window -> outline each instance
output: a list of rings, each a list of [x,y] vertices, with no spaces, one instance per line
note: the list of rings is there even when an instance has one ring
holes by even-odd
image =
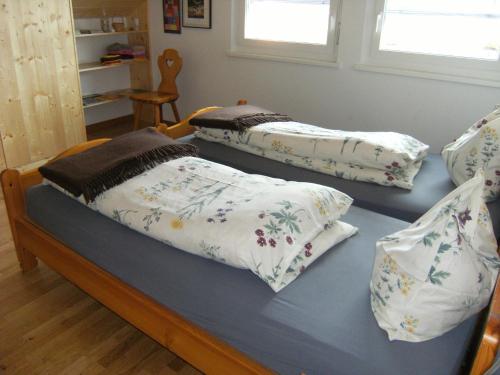
[[[248,0],[247,3],[245,22],[245,38],[248,39],[315,44],[326,45],[328,36],[330,12],[330,0],[314,0],[308,1],[298,0]]]
[[[339,24],[337,20],[339,11],[339,0],[233,0],[233,35],[230,54],[250,57],[275,58],[299,62],[334,63],[336,59],[336,49],[338,37]]]
[[[492,0],[453,0],[429,1],[415,0],[411,1],[387,0],[382,15],[380,50],[428,54],[491,60],[495,61],[499,59],[500,53],[500,1]]]
[[[377,65],[397,67],[433,73],[460,76],[479,80],[476,82],[495,86],[500,85],[500,0],[377,0],[375,7],[375,18],[372,26],[371,49],[367,60]],[[492,80],[497,82],[487,82]]]

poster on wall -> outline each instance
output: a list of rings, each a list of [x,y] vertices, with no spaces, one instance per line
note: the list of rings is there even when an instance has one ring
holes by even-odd
[[[181,7],[180,0],[163,0],[164,27],[164,33],[176,33],[181,34]]]
[[[212,11],[211,6],[212,0],[183,0],[183,26],[186,27],[199,28],[203,28],[210,29],[212,25],[211,24],[211,13]]]

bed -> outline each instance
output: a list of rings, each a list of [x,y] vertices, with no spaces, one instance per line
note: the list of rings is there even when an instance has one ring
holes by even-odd
[[[360,235],[348,240],[317,261],[310,270],[281,293],[276,295],[247,272],[227,267],[181,252],[134,232],[99,215],[50,187],[40,185],[41,177],[37,171],[21,173],[12,169],[2,172],[2,184],[17,253],[22,270],[26,272],[36,267],[38,258],[128,321],[199,369],[209,374],[264,374],[273,372],[314,374],[333,369],[338,373],[386,373],[389,368],[401,373],[447,373],[468,372],[480,374],[490,367],[498,347],[498,318],[500,303],[497,290],[484,316],[475,316],[441,338],[424,343],[416,350],[415,344],[389,343],[369,312],[369,293],[368,284],[375,240],[407,225],[406,222],[354,207],[347,220],[365,229]],[[98,140],[74,147],[60,156],[77,153],[108,141]],[[180,284],[179,264],[191,271],[186,282]],[[139,264],[135,255],[137,249],[147,250],[149,256],[140,258]],[[359,273],[353,272],[354,260],[364,268]],[[219,323],[222,313],[226,317],[224,324]],[[347,279],[350,285],[347,289],[344,284]],[[346,303],[338,303],[342,298]]]
[[[201,157],[242,170],[248,173],[255,173],[290,180],[316,183],[335,188],[351,196],[354,200],[354,205],[410,222],[415,221],[442,198],[456,187],[450,178],[444,162],[439,154],[430,154],[424,161],[420,171],[415,178],[413,190],[408,190],[363,182],[348,180],[294,166],[249,153],[218,143],[207,141],[193,136],[194,128],[189,125],[189,121],[184,121],[168,129],[168,134],[179,137],[178,141],[194,144],[199,148]],[[496,236],[500,239],[500,204],[493,202],[488,204]],[[203,109],[210,111],[214,107]]]
[[[351,208],[344,220],[362,229],[359,234],[336,246],[316,262],[296,280],[277,294],[250,273],[187,254],[132,231],[85,207],[48,186],[39,185],[27,190],[27,214],[32,221],[85,258],[141,292],[271,369],[281,374],[366,374],[387,374],[392,372],[403,374],[458,374],[479,317],[470,319],[447,335],[418,345],[418,351],[411,343],[399,342],[389,343],[384,331],[380,330],[370,309],[368,285],[370,281],[374,252],[374,242],[383,235],[407,227],[407,223],[356,207]],[[148,256],[137,257],[138,249]]]
[[[316,183],[332,187],[346,193],[354,198],[354,204],[360,207],[410,222],[415,221],[437,202],[456,187],[449,177],[444,163],[440,155],[434,154],[429,155],[424,161],[421,170],[415,178],[413,190],[406,190],[395,187],[384,186],[363,182],[348,180],[286,164],[242,151],[217,143],[210,142],[188,135],[179,140],[183,142],[188,142],[199,147],[201,157],[251,173],[262,174],[283,179]],[[500,238],[500,203],[493,202],[488,205],[493,222],[496,236]]]

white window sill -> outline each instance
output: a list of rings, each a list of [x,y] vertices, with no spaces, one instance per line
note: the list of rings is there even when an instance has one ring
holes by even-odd
[[[359,63],[354,65],[355,69],[362,71],[390,74],[428,79],[455,82],[476,85],[499,88],[500,86],[500,74],[496,73],[490,73],[496,76],[496,78],[474,76],[463,74],[434,72],[427,70],[424,68],[420,69],[415,67],[409,68],[405,66],[396,66],[380,65],[370,62],[365,63]]]
[[[232,57],[263,60],[281,62],[298,64],[318,66],[338,69],[342,66],[340,62],[329,61],[316,59],[302,58],[291,57],[261,54],[252,52],[246,52],[234,50],[227,50],[227,55]]]

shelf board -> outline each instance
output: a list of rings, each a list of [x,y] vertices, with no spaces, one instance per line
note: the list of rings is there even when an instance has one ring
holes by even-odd
[[[147,90],[128,89],[116,90],[98,94],[104,97],[109,96],[113,98],[100,100],[91,104],[83,105],[84,110],[85,109],[112,103],[128,98],[133,94],[134,94],[146,91]]]
[[[91,108],[99,106],[116,102],[124,99],[126,97],[120,97],[118,98],[117,98],[106,100],[101,101],[86,105],[83,106],[84,110],[85,109]]]
[[[104,65],[99,62],[97,62],[83,63],[79,64],[79,72],[85,72],[106,69],[110,69],[133,64],[138,63],[144,63],[149,61],[148,59],[144,59],[140,59],[126,60],[122,60],[122,62],[118,64],[116,64]]]
[[[140,33],[147,33],[147,30],[137,30],[133,31],[113,32],[102,32],[87,34],[75,34],[75,37],[78,38],[99,37],[109,36],[116,35],[124,35]]]

